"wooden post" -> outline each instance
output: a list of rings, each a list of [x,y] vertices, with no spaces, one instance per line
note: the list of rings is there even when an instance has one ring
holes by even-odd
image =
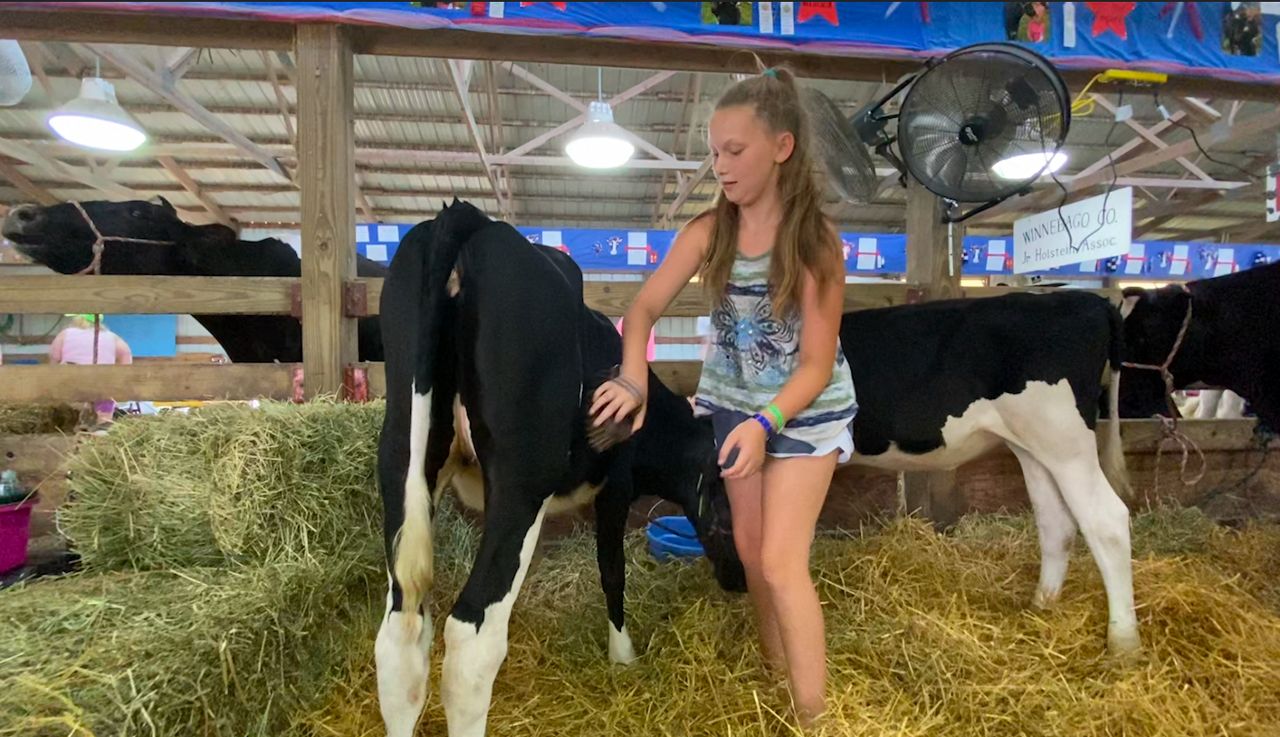
[[[353,57],[347,27],[327,24],[299,24],[296,35],[298,114],[298,182],[301,186],[302,266],[304,384],[307,397],[340,392],[344,366],[357,360],[356,322],[343,314],[343,282],[355,278],[355,216],[353,98]]]
[[[943,209],[941,200],[909,176],[906,211],[907,257],[907,282],[921,288],[928,300],[954,298],[960,295],[960,262],[959,255],[963,238],[962,226],[954,226],[952,232],[955,248],[949,250],[948,226],[942,222]],[[954,259],[954,265],[949,265],[949,259]]]
[[[960,296],[960,252],[963,240],[963,227],[953,225],[949,239],[948,226],[942,222],[942,201],[909,176],[906,215],[907,251],[907,281],[918,290],[921,301],[952,298]],[[904,472],[901,477],[900,511],[931,519],[938,528],[951,527],[963,512],[963,501],[960,497],[954,470],[938,472]]]

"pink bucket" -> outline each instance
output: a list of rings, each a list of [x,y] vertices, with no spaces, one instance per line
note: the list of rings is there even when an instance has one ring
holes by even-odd
[[[4,573],[24,565],[27,559],[31,514],[35,504],[35,499],[0,506],[0,573]]]

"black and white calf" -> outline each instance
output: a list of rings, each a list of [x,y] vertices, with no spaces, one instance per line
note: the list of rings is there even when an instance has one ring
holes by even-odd
[[[1131,288],[1124,291],[1125,361],[1137,364],[1159,366],[1169,360],[1175,390],[1198,383],[1229,389],[1246,400],[1263,425],[1280,431],[1280,292],[1280,262],[1231,274],[1153,290]],[[1126,367],[1121,396],[1121,417],[1146,417],[1168,413],[1165,384],[1156,370]],[[1177,342],[1185,322],[1185,336]]]
[[[1113,410],[1117,400],[1122,335],[1120,314],[1106,299],[1086,293],[1062,292],[1041,295],[1017,294],[982,299],[944,301],[846,313],[842,320],[840,337],[860,403],[853,430],[856,451],[850,463],[901,471],[949,470],[955,468],[1004,443],[1014,452],[1023,470],[1036,519],[1041,549],[1041,571],[1033,604],[1046,607],[1059,596],[1066,574],[1070,548],[1077,531],[1082,533],[1103,576],[1109,603],[1108,644],[1114,653],[1137,649],[1140,643],[1134,609],[1127,506],[1116,493],[1129,491],[1117,423],[1112,423],[1100,457],[1095,430],[1104,384]]]
[[[597,520],[598,561],[609,614],[609,651],[614,660],[626,662],[634,656],[623,618],[624,559],[622,541],[628,509],[635,494],[657,493],[681,504],[699,529],[713,563],[724,556],[719,541],[705,535],[710,508],[695,514],[706,487],[718,482],[711,428],[693,418],[690,406],[650,376],[649,411],[644,429],[633,439],[599,454],[590,448],[585,433],[586,412],[594,389],[621,359],[620,340],[610,321],[583,306],[581,273],[568,257],[552,249],[532,245],[508,224],[494,222],[469,204],[455,202],[431,221],[418,225],[405,236],[384,285],[381,308],[387,376],[387,410],[379,447],[379,478],[383,497],[390,580],[387,611],[376,641],[379,700],[389,736],[410,737],[428,694],[427,672],[433,631],[428,600],[432,579],[432,497],[446,475],[463,487],[465,472],[445,466],[454,443],[454,397],[460,397],[480,475],[485,515],[482,539],[470,575],[446,622],[442,694],[450,737],[484,734],[493,682],[506,653],[508,619],[529,564],[544,515],[560,507],[593,501]],[[723,586],[741,582],[741,569],[716,567]]]

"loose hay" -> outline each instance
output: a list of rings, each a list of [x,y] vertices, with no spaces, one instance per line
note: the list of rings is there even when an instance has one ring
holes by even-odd
[[[1199,513],[1161,511],[1135,519],[1135,581],[1146,652],[1134,660],[1117,661],[1105,655],[1106,605],[1100,577],[1081,543],[1061,603],[1048,613],[1027,607],[1039,573],[1034,524],[1027,518],[968,519],[953,536],[938,536],[920,522],[901,521],[861,538],[818,540],[813,559],[826,612],[830,657],[830,716],[816,734],[888,736],[1247,736],[1280,735],[1280,599],[1274,598],[1276,565],[1280,540],[1280,528],[1266,527],[1237,533],[1208,525]],[[495,685],[490,730],[500,735],[790,735],[785,692],[761,669],[745,599],[718,592],[703,565],[654,564],[637,536],[629,538],[628,616],[642,658],[630,668],[607,663],[605,614],[590,537],[582,535],[553,546],[531,573],[512,620],[509,657]],[[368,652],[377,624],[362,632],[352,631],[353,650],[346,673],[333,681],[326,706],[300,720],[292,737],[380,736],[373,665]],[[438,697],[441,638],[437,636],[432,693],[419,734],[444,734],[444,719]],[[436,587],[435,610],[442,617],[460,582],[455,578]],[[443,528],[436,539],[445,542],[457,531]]]
[[[8,404],[0,403],[0,435],[19,434],[41,434],[70,433],[74,431],[79,420],[80,410],[66,404],[43,405],[27,404]]]
[[[320,560],[362,547],[381,524],[375,474],[376,445],[382,419],[382,404],[348,405],[321,402],[304,405],[265,403],[258,411],[238,406],[213,406],[185,415],[143,417],[120,423],[106,436],[84,445],[70,464],[73,502],[63,510],[61,525],[88,570],[144,570]]]
[[[384,602],[378,504],[372,476],[381,407],[269,405],[257,413],[240,408],[206,410],[187,417],[133,420],[91,444],[76,463],[77,499],[63,520],[97,573],[0,592],[0,735],[167,735],[327,737],[382,735],[371,650]],[[1238,533],[1213,526],[1197,512],[1162,510],[1134,519],[1135,583],[1145,654],[1121,663],[1104,656],[1106,605],[1100,579],[1082,544],[1077,547],[1063,600],[1049,613],[1027,607],[1039,570],[1033,522],[1021,516],[968,519],[951,536],[939,537],[918,521],[899,521],[866,536],[819,540],[814,558],[830,639],[830,718],[818,734],[947,737],[1036,735],[1257,736],[1280,734],[1280,526],[1258,527]],[[607,663],[606,620],[591,536],[584,533],[550,546],[535,563],[512,621],[509,657],[495,685],[491,732],[503,735],[790,735],[785,693],[760,665],[745,598],[719,593],[704,565],[657,564],[648,558],[640,535],[628,538],[628,624],[642,658],[626,668]],[[419,734],[445,733],[438,693],[442,619],[468,570],[479,532],[445,507],[438,522],[433,691]]]

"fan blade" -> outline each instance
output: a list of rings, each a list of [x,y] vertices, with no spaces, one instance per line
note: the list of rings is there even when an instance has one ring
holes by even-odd
[[[867,202],[874,195],[877,179],[871,156],[851,122],[843,116],[838,107],[832,100],[816,89],[806,88],[801,91],[801,101],[816,143],[814,153],[827,172],[830,183],[843,199],[859,202]]]

